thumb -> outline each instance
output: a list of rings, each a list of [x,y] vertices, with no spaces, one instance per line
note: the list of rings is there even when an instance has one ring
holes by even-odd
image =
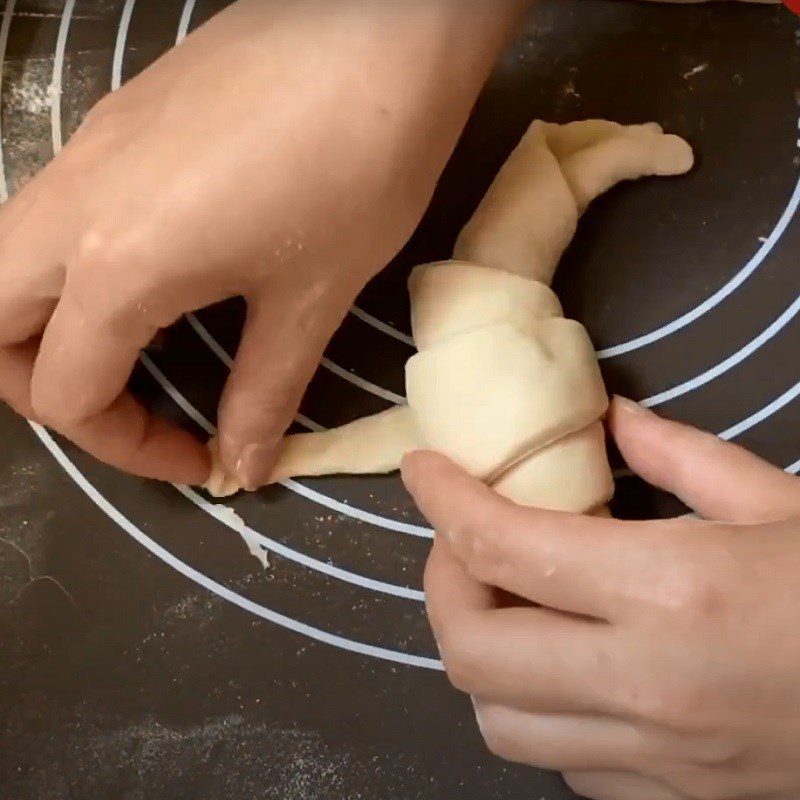
[[[342,298],[332,297],[318,287],[310,287],[299,296],[296,287],[277,288],[273,285],[256,298],[248,298],[248,311],[243,333],[231,373],[222,396],[218,416],[220,456],[226,469],[245,489],[254,490],[268,482],[277,454],[277,445],[290,425],[305,391],[319,364],[328,341],[344,317],[349,303]]]
[[[713,435],[682,424],[666,420],[630,400],[615,398],[611,405],[608,421],[610,430],[626,462],[635,473],[651,484],[673,494],[704,518],[739,523],[757,523],[781,519],[800,513],[800,479],[785,473],[737,445],[726,442]]]

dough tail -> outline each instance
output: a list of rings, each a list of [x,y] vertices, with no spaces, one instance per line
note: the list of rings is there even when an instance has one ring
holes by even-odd
[[[284,440],[278,461],[271,477],[271,483],[298,476],[321,476],[339,474],[385,474],[399,469],[404,454],[421,447],[412,410],[406,406],[394,408],[376,415],[360,419],[338,428],[322,432],[291,435]]]
[[[338,474],[382,474],[397,470],[404,455],[420,447],[412,410],[403,405],[328,431],[290,435],[284,438],[276,465],[270,478],[270,484],[298,476],[314,477]],[[220,461],[217,443],[215,438],[209,444],[212,460],[212,475],[204,488],[214,497],[227,497],[241,491],[242,487],[226,473]]]
[[[460,236],[455,249],[455,258],[501,269],[549,284],[564,252],[574,236],[579,217],[593,200],[620,182],[648,176],[684,174],[693,166],[693,154],[689,145],[678,137],[665,134],[657,124],[626,126],[599,120],[588,120],[562,126],[536,121],[501,171],[472,219]]]
[[[635,132],[616,136],[577,152],[561,163],[562,171],[576,201],[580,213],[584,212],[591,202],[620,182],[651,176],[668,176],[684,174],[692,168],[694,161],[693,152],[684,140],[676,136],[639,129]]]

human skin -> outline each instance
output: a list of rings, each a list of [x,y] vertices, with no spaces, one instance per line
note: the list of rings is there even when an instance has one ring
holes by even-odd
[[[424,579],[430,619],[451,682],[473,698],[478,724],[491,751],[506,759],[561,771],[574,791],[593,800],[793,800],[800,795],[800,638],[797,625],[800,589],[800,482],[738,447],[691,428],[662,419],[628,401],[614,399],[609,416],[609,428],[629,466],[649,483],[675,494],[701,516],[642,522],[583,517],[514,506],[440,456],[423,452],[406,457],[404,482],[438,533]]]
[[[239,484],[251,490],[268,481],[277,444],[291,420],[327,342],[365,282],[398,252],[419,220],[497,54],[530,0],[413,0],[388,3],[365,0],[239,0],[138,77],[99,104],[61,154],[0,211],[0,398],[25,417],[47,424],[101,460],[134,474],[178,482],[204,484],[209,472],[208,450],[192,436],[147,413],[125,389],[138,353],[158,331],[184,314],[229,297],[243,296],[249,305],[245,333],[218,412],[222,463]]]
[[[0,211],[0,397],[19,413],[54,428],[103,461],[137,475],[202,485],[209,473],[207,449],[194,437],[147,413],[125,389],[140,349],[181,315],[233,296],[244,296],[248,309],[243,338],[219,408],[220,443],[225,466],[246,488],[258,488],[269,476],[274,447],[288,426],[329,339],[362,286],[397,253],[418,223],[483,83],[526,2],[522,0],[414,0],[404,3],[309,0],[239,0],[119,91],[102,100],[61,153]]]

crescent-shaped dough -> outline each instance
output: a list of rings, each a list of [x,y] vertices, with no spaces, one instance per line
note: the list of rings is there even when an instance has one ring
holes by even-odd
[[[601,420],[609,403],[588,332],[578,323],[564,318],[560,303],[549,286],[561,256],[574,235],[579,217],[593,199],[621,181],[647,176],[683,174],[693,166],[693,155],[688,143],[653,124],[625,126],[599,119],[562,125],[535,121],[502,169],[455,246],[454,260],[416,268],[409,279],[414,339],[419,351],[406,365],[408,404],[330,431],[287,436],[272,479],[340,473],[385,473],[397,469],[404,454],[419,447],[438,450],[515,502],[564,511],[602,513],[614,490]],[[220,469],[218,459],[208,490],[221,496],[238,488]]]

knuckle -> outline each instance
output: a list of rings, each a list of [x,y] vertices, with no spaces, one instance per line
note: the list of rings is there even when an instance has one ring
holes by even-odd
[[[100,136],[116,137],[126,128],[118,123],[122,111],[119,92],[110,92],[99,99],[84,117],[73,139],[80,141],[86,134],[91,133],[93,138]]]
[[[709,770],[694,770],[672,779],[671,783],[681,794],[693,800],[728,800],[730,796],[730,787],[724,785],[718,776]]]
[[[591,773],[575,772],[564,772],[562,776],[565,783],[575,794],[582,797],[591,798],[595,796],[596,785]]]
[[[696,766],[704,768],[733,768],[739,765],[744,756],[744,749],[737,743],[733,742],[726,738],[717,737],[698,740],[692,742],[688,758]]]
[[[3,387],[2,381],[0,381],[0,405],[5,405],[18,415],[33,420],[32,418],[36,416],[34,411],[29,405],[19,398],[19,392],[13,392],[9,389]]]
[[[222,452],[226,460],[234,464],[246,448],[250,447],[269,458],[268,451],[275,452],[287,427],[291,424],[291,419],[298,404],[297,400],[293,402],[279,392],[266,402],[259,402],[264,396],[258,384],[253,385],[249,382],[237,379],[229,381],[224,390],[218,409],[218,422]]]
[[[129,261],[127,252],[129,245],[125,249],[121,246],[122,238],[115,233],[114,227],[96,224],[86,229],[81,235],[78,241],[73,264],[75,273],[81,276],[85,275],[95,278],[99,275],[118,271]]]
[[[468,537],[469,545],[465,550],[464,555],[467,568],[474,577],[484,583],[491,585],[503,585],[511,567],[507,544],[507,537],[500,528],[491,528],[484,525],[468,533],[456,532],[456,538]]]
[[[515,761],[519,760],[519,749],[511,733],[501,724],[491,722],[481,726],[481,731],[486,747],[491,754],[506,761]]]
[[[63,409],[48,401],[43,399],[35,393],[32,393],[31,400],[31,405],[35,416],[38,422],[44,426],[53,430],[63,433],[80,422],[79,419],[74,418]]]
[[[438,640],[441,657],[449,680],[456,689],[468,694],[477,694],[480,688],[482,669],[479,657],[472,643],[472,638],[463,625],[450,623],[440,630]]]
[[[79,409],[72,408],[61,400],[58,392],[37,387],[38,381],[34,378],[31,387],[31,406],[38,422],[47,427],[62,433],[67,433],[72,429],[80,425],[84,420],[84,416]]]
[[[636,693],[632,701],[634,712],[641,718],[672,730],[685,731],[703,729],[704,710],[708,703],[708,688],[702,682],[683,677],[670,680],[663,678],[653,681],[652,685],[645,689]]]
[[[684,613],[688,619],[695,621],[718,616],[723,604],[723,594],[715,584],[704,575],[696,575],[691,584],[685,586],[677,598],[678,604],[678,610]]]
[[[436,577],[439,567],[438,550],[435,546],[426,561],[423,574],[423,589],[427,600],[429,615],[430,617],[430,599],[435,596],[438,596],[438,584]]]
[[[138,238],[125,233],[118,233],[115,226],[94,225],[81,234],[67,277],[65,295],[102,327],[114,330],[127,327],[130,322],[143,320],[148,327],[157,328],[173,320],[161,320],[160,306],[164,288],[159,286],[159,271],[145,268],[151,260]]]
[[[720,553],[695,554],[678,558],[673,568],[666,573],[658,594],[661,607],[672,616],[692,626],[705,621],[718,619],[723,615],[727,605],[728,593],[725,588],[727,571]]]

